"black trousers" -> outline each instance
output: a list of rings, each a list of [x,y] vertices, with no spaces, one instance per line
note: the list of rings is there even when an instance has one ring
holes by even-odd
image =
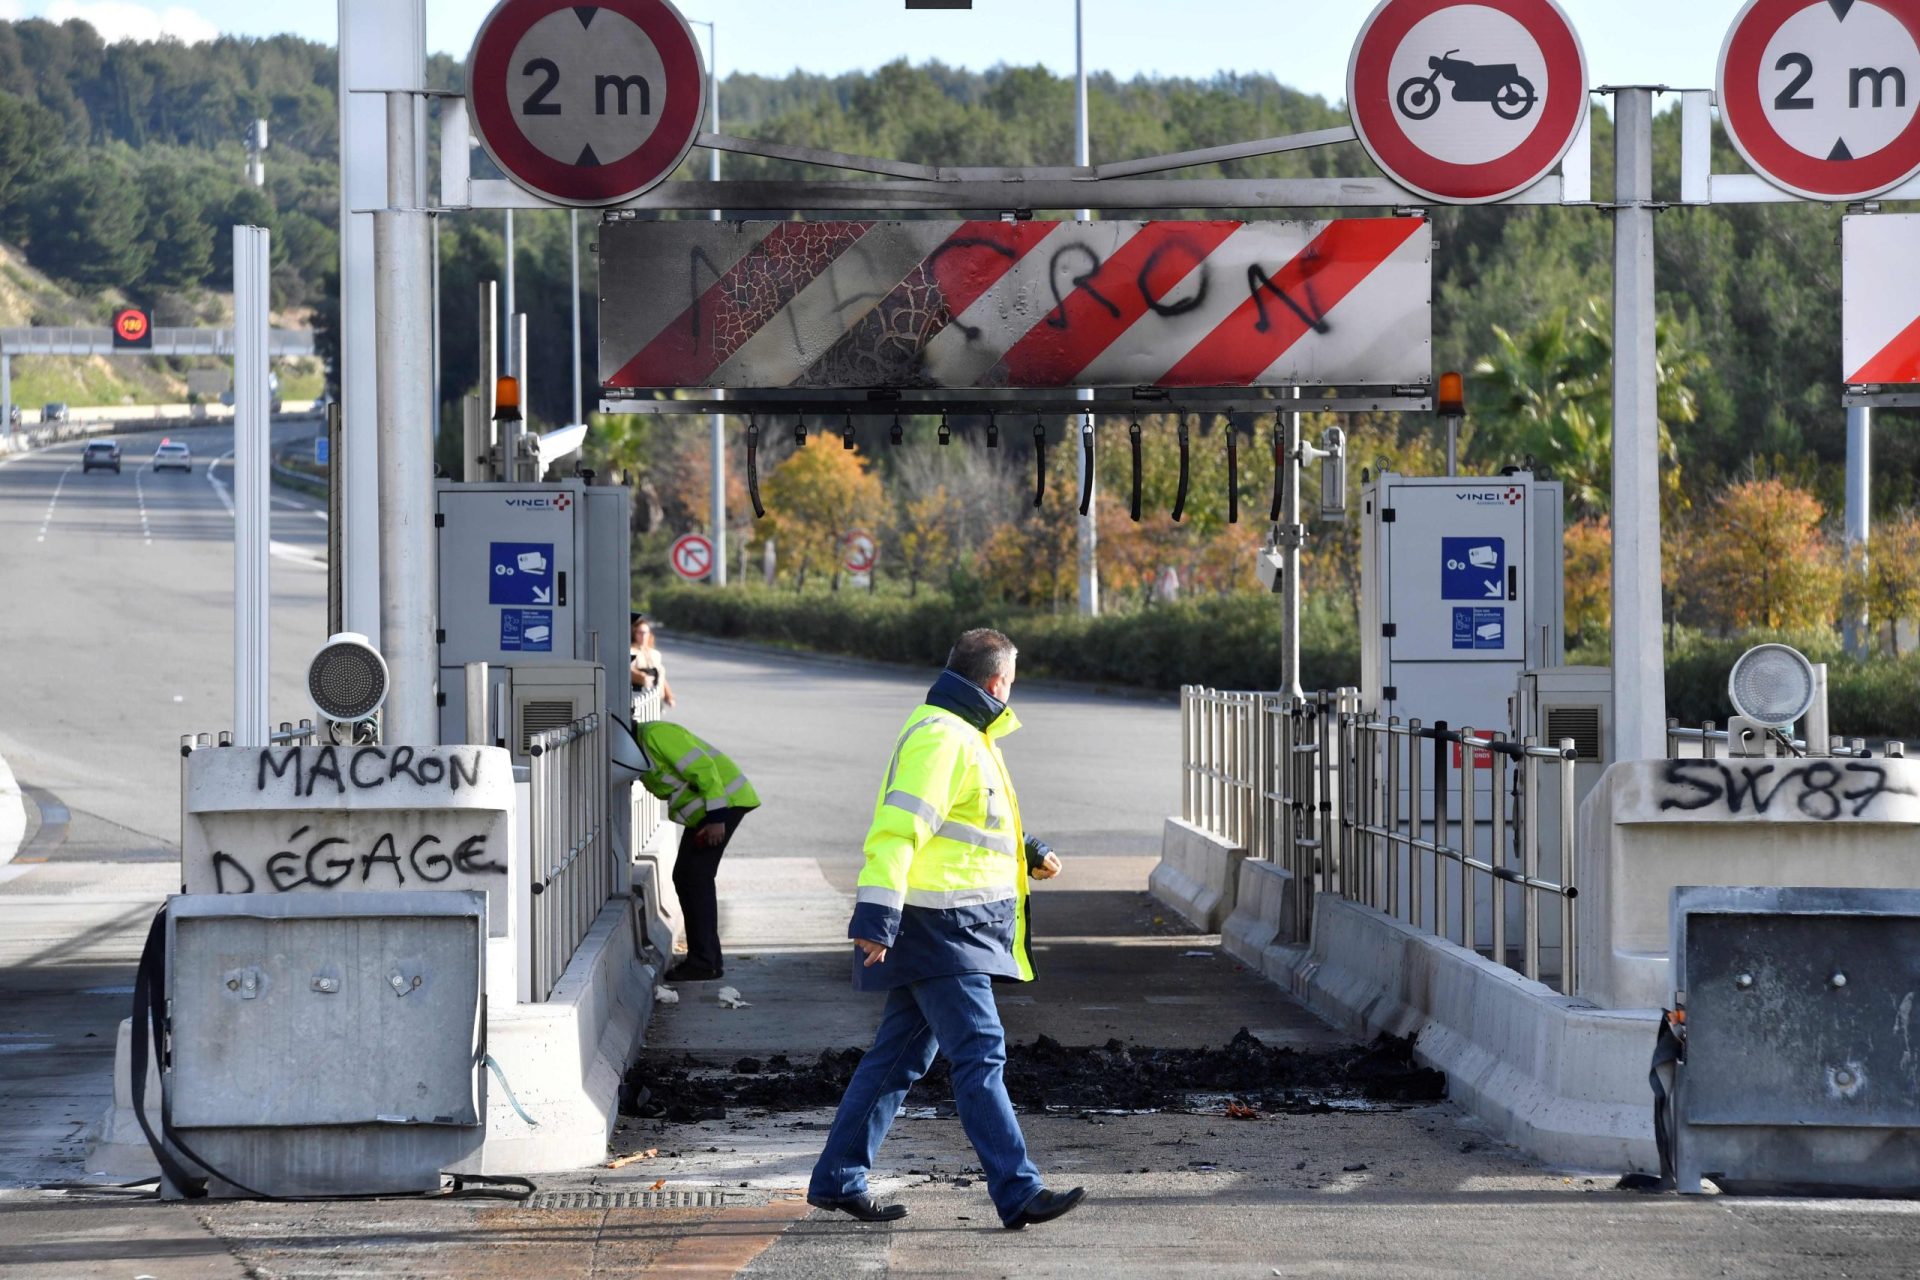
[[[695,838],[699,827],[688,827],[683,832],[672,878],[684,922],[689,959],[718,970],[724,967],[718,928],[717,898],[715,886],[718,869],[726,848],[746,811],[730,808],[719,821],[724,827],[725,835],[717,847],[700,847]]]

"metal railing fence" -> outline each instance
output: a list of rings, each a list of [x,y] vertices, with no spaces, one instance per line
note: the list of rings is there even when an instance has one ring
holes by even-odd
[[[646,848],[668,818],[666,802],[647,791],[645,787],[635,782],[632,788],[634,850],[636,854]],[[661,690],[654,688],[634,693],[632,700],[632,722],[635,726],[662,719]]]
[[[609,773],[606,716],[592,712],[564,727],[532,735],[529,746],[530,846],[526,912],[530,933],[524,954],[529,955],[531,999],[546,1000],[618,884],[607,812]]]
[[[1290,937],[1303,944],[1311,939],[1314,896],[1327,891],[1360,902],[1571,993],[1574,988],[1578,889],[1574,882],[1575,752],[1571,739],[1549,745],[1370,715],[1352,688],[1301,697],[1189,687],[1182,688],[1184,818],[1286,871],[1292,879]]]
[[[1731,739],[1728,730],[1717,728],[1715,722],[1706,720],[1700,728],[1683,727],[1677,718],[1669,718],[1666,732],[1667,758],[1716,758],[1721,755],[1732,755]],[[1876,754],[1863,737],[1848,737],[1830,736],[1827,756],[1839,758],[1871,758]],[[1906,744],[1898,740],[1890,740],[1882,744],[1879,754],[1882,758],[1906,758]],[[1779,741],[1790,742],[1794,752],[1804,752],[1809,744],[1804,739],[1785,739]]]

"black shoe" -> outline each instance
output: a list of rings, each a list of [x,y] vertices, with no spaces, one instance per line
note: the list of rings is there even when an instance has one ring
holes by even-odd
[[[855,1196],[830,1198],[811,1195],[807,1196],[807,1203],[821,1209],[846,1213],[859,1220],[867,1222],[881,1222],[894,1221],[906,1217],[909,1209],[904,1205],[896,1203],[883,1205],[874,1200],[869,1192]]]
[[[1064,1193],[1042,1190],[1035,1195],[1014,1219],[1004,1224],[1008,1230],[1019,1230],[1028,1225],[1044,1223],[1063,1216],[1077,1206],[1085,1197],[1085,1188],[1077,1187]]]
[[[662,979],[667,983],[714,981],[724,977],[724,969],[715,968],[701,962],[688,959],[680,962],[668,970]]]

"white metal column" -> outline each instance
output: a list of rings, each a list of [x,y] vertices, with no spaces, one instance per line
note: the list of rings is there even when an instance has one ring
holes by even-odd
[[[250,226],[233,226],[234,350],[234,740],[241,747],[266,746],[269,733],[269,466],[271,421],[269,385],[270,239],[267,229]]]
[[[724,415],[717,413],[710,417],[710,537],[713,547],[712,568],[707,582],[713,586],[725,586],[728,580],[727,505],[727,479],[725,421]],[[708,130],[716,134],[720,133],[719,80],[717,64],[717,27],[715,22],[695,22],[690,24],[707,26],[709,34],[708,64],[707,68],[709,85]],[[709,175],[712,182],[720,181],[722,156],[718,148],[709,148]],[[721,221],[723,211],[717,208],[710,211],[710,220]],[[714,389],[714,399],[725,399],[725,389]]]
[[[377,317],[381,355],[378,371],[378,463],[382,478],[378,509],[380,532],[380,643],[393,683],[384,712],[383,735],[387,742],[417,746],[439,743],[435,690],[438,656],[435,640],[437,583],[433,531],[433,466],[431,336],[430,215],[422,210],[417,167],[411,162],[416,115],[410,93],[387,94],[390,146],[388,206],[374,215],[377,270]]]
[[[380,633],[379,468],[377,453],[377,356],[373,216],[365,211],[388,204],[386,108],[379,94],[360,90],[424,89],[426,50],[424,0],[338,0],[341,205],[340,210],[340,335],[341,439],[333,443],[342,452],[341,538],[343,622],[347,629],[372,636]]]
[[[1845,540],[1850,562],[1864,573],[1869,561],[1871,470],[1871,409],[1863,405],[1847,409],[1847,443],[1845,489]],[[1843,619],[1846,652],[1856,657],[1865,657],[1872,647],[1870,613],[1863,592],[1864,582],[1858,578],[1850,578]]]
[[[569,209],[571,302],[572,312],[572,415],[569,420],[570,425],[584,424],[582,376],[582,343],[579,262],[579,226],[577,209]]]
[[[1089,501],[1087,514],[1077,517],[1077,543],[1079,582],[1079,612],[1087,617],[1100,613],[1097,553],[1098,543],[1097,476],[1086,480]],[[1075,0],[1076,130],[1075,164],[1082,167],[1090,165],[1087,85],[1084,58],[1082,0]],[[1093,418],[1086,416],[1069,428],[1075,438],[1078,475],[1087,477]],[[1093,393],[1089,387],[1079,391],[1079,399],[1091,400]],[[1093,212],[1089,209],[1080,209],[1078,219],[1090,220]]]
[[[1612,636],[1615,757],[1624,762],[1665,756],[1665,719],[1661,571],[1652,150],[1652,88],[1626,87],[1615,90],[1616,189],[1613,330],[1613,489]]]

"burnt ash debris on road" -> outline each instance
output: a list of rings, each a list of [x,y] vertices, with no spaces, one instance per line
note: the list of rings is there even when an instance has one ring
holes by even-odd
[[[1167,1049],[1130,1045],[1114,1039],[1101,1046],[1068,1047],[1043,1034],[1031,1043],[1011,1044],[1005,1074],[1010,1097],[1022,1109],[1149,1111],[1191,1108],[1205,1099],[1228,1098],[1261,1111],[1306,1114],[1339,1110],[1354,1103],[1417,1104],[1445,1099],[1445,1074],[1414,1063],[1412,1038],[1382,1034],[1370,1044],[1316,1052],[1269,1046],[1243,1028],[1221,1048]],[[730,1110],[789,1111],[835,1107],[863,1053],[859,1048],[827,1050],[811,1061],[794,1062],[786,1055],[738,1059],[727,1072],[684,1057],[643,1056],[628,1072],[620,1100],[623,1114],[679,1122],[724,1119]],[[944,1056],[912,1091],[911,1102],[921,1106],[951,1101],[953,1094]]]

